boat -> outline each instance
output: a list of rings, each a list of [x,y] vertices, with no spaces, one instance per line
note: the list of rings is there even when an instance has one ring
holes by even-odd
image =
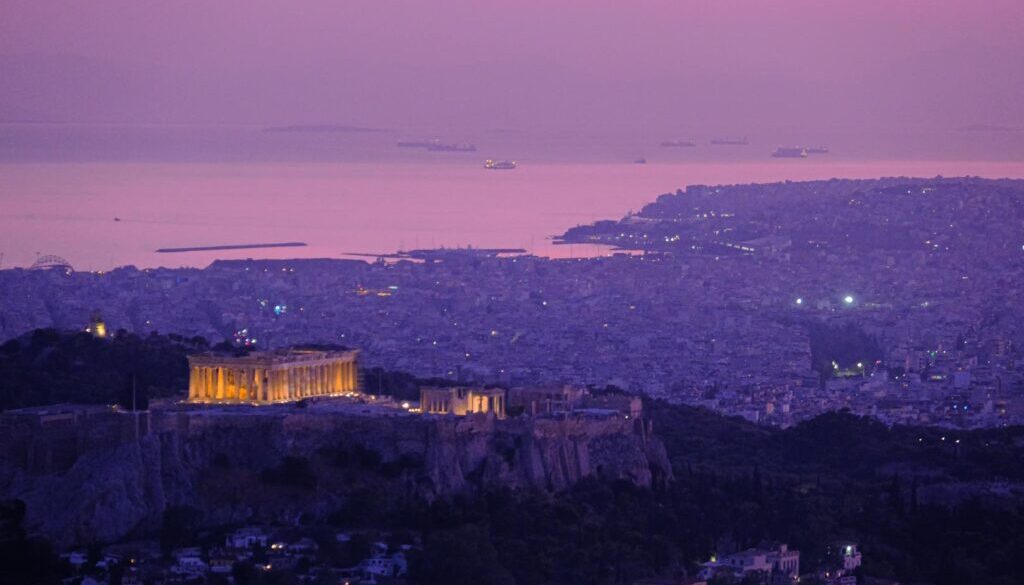
[[[779,146],[771,155],[772,157],[779,158],[808,158],[808,153],[807,149],[800,147],[785,147]]]
[[[696,147],[696,143],[692,141],[686,140],[668,140],[660,143],[660,147]]]
[[[716,138],[711,140],[709,144],[716,145],[748,145],[749,143],[746,137],[739,138],[731,137],[726,137],[722,138]]]
[[[436,143],[432,143],[426,148],[431,151],[450,152],[475,152],[478,148],[473,144],[466,143],[462,144],[448,143],[442,143],[438,142]]]
[[[517,162],[515,161],[506,160],[496,161],[491,159],[485,160],[484,168],[491,170],[512,170],[517,168]]]
[[[829,153],[829,148],[826,146],[810,146],[805,149],[808,154],[825,154]]]
[[[647,162],[646,158],[641,158],[638,158],[633,161],[634,164],[646,164]]]

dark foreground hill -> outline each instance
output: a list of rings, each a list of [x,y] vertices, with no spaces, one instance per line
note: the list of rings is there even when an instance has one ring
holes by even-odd
[[[270,504],[293,507],[304,529],[317,536],[344,529],[386,531],[420,541],[424,548],[411,559],[411,579],[418,583],[507,583],[536,584],[631,583],[640,577],[690,570],[714,553],[776,539],[800,550],[805,572],[822,562],[827,544],[836,539],[854,540],[862,546],[865,575],[941,585],[1024,583],[1024,570],[1018,561],[1024,553],[1024,428],[970,431],[886,426],[848,413],[830,413],[786,430],[761,427],[698,409],[653,402],[645,405],[656,435],[662,440],[674,471],[673,481],[630,482],[598,474],[550,489],[521,484],[515,489],[470,476],[465,481],[479,488],[442,493],[418,488],[425,461],[375,451],[356,441],[332,442],[304,457],[273,455],[247,466],[236,452],[212,453],[194,487],[219,496],[220,509],[198,509],[191,501],[169,501],[153,525],[140,525],[138,536],[159,537],[167,547],[217,541],[217,530],[239,525],[254,493]],[[6,550],[32,551],[33,567],[44,567],[45,545],[26,537],[23,508],[15,503],[1,508]],[[191,342],[155,339],[140,341],[139,360],[155,360],[147,351],[163,351],[175,343],[183,353]],[[408,392],[409,377],[394,373],[375,380],[385,394],[391,381]],[[47,370],[56,387],[73,387],[62,375],[83,375],[73,368]],[[22,343],[9,356],[31,351],[38,361],[55,352]],[[85,345],[90,352],[114,348],[115,340]],[[29,384],[26,395],[38,404],[37,388]],[[491,457],[497,467],[514,450]],[[173,387],[173,382],[153,380],[152,388]],[[131,366],[111,361],[114,373]],[[12,570],[22,567],[16,559],[3,563]],[[129,508],[139,494],[123,494]],[[75,347],[55,343],[71,356]]]

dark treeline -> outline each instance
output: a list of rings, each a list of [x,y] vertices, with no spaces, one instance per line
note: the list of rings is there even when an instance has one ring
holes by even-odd
[[[0,387],[0,410],[68,402],[86,404],[105,404],[120,403],[127,407],[131,406],[133,385],[137,407],[144,408],[147,398],[167,397],[182,394],[188,386],[187,354],[207,349],[207,342],[201,337],[186,339],[176,335],[164,336],[154,334],[144,337],[120,331],[107,338],[98,338],[83,332],[62,332],[51,329],[40,329],[0,344],[0,377],[4,382]]]
[[[845,370],[852,369],[859,363],[865,364],[865,368],[870,368],[876,360],[882,359],[883,353],[877,339],[869,335],[853,324],[848,324],[839,326],[816,322],[808,325],[811,354],[812,368],[824,379],[831,377],[835,366]]]
[[[406,400],[419,401],[419,390],[420,386],[432,386],[445,387],[458,385],[451,380],[442,378],[420,378],[404,372],[386,370],[379,367],[363,369],[363,388],[365,392],[379,395],[390,396],[399,401]]]
[[[425,550],[412,560],[412,580],[423,584],[498,583],[628,583],[645,576],[686,571],[693,574],[712,553],[755,546],[764,541],[781,541],[801,551],[804,571],[813,569],[825,560],[827,544],[841,538],[858,542],[865,554],[864,574],[939,585],[1006,584],[1024,582],[1024,569],[1015,561],[1024,551],[1024,513],[1019,502],[986,503],[969,497],[954,507],[921,501],[918,492],[928,483],[940,480],[982,481],[999,477],[1024,480],[1024,465],[1018,444],[1024,439],[1024,428],[964,432],[953,434],[937,430],[887,427],[847,413],[832,413],[787,430],[767,429],[697,409],[655,403],[651,408],[657,432],[665,439],[677,480],[652,491],[627,484],[588,480],[561,494],[495,492],[464,496],[424,506],[422,502],[396,503],[380,493],[364,493],[359,503],[362,526],[385,526],[422,535]]]

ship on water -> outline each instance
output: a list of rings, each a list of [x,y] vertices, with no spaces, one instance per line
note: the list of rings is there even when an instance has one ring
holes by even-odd
[[[668,140],[660,143],[660,146],[669,148],[676,147],[695,147],[697,146],[695,142],[688,140]]]
[[[830,149],[826,146],[810,146],[806,148],[807,154],[828,154]]]
[[[517,162],[515,161],[506,160],[496,161],[491,159],[485,160],[484,168],[491,170],[512,170],[517,168]]]
[[[723,137],[719,138],[711,139],[710,144],[715,145],[748,145],[749,143],[746,137],[739,138],[737,137]]]
[[[452,143],[442,143],[438,142],[436,143],[432,143],[426,148],[431,151],[448,152],[474,152],[478,149],[475,144],[464,143],[460,144]]]
[[[800,147],[785,147],[779,146],[771,155],[772,157],[779,158],[808,158],[808,153],[807,149]]]

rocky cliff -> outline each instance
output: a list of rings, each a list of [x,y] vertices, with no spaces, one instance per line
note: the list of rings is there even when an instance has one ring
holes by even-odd
[[[322,516],[344,504],[349,486],[360,478],[351,469],[340,475],[336,469],[337,453],[355,448],[385,465],[394,462],[387,489],[401,490],[428,499],[495,486],[561,490],[588,476],[626,480],[645,487],[670,478],[670,467],[663,447],[643,421],[618,415],[498,420],[488,417],[441,417],[406,414],[289,407],[155,410],[138,417],[115,411],[54,421],[26,419],[0,425],[0,498],[20,498],[27,503],[29,528],[65,546],[111,541],[156,530],[167,506],[192,506],[201,511],[207,524],[285,521],[304,515]],[[279,465],[286,456],[308,462],[319,480],[313,490],[269,483],[261,472]]]

